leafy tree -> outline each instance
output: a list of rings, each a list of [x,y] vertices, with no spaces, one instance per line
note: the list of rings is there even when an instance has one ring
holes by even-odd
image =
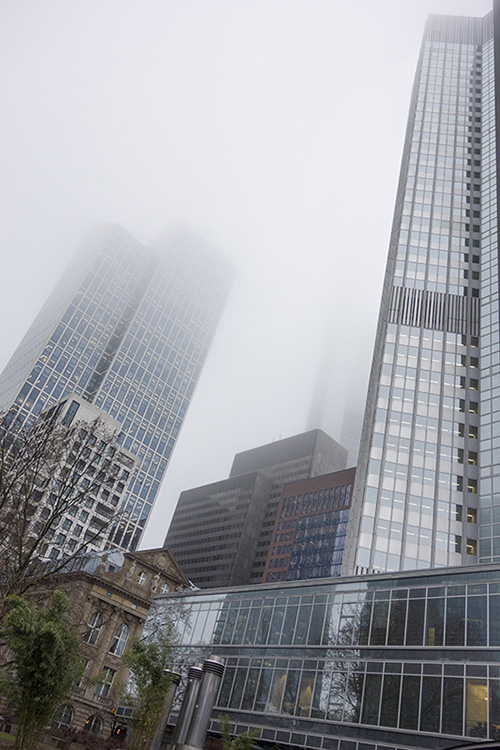
[[[231,726],[230,718],[227,714],[219,715],[218,718],[223,750],[250,750],[254,745],[254,741],[259,734],[258,730],[252,729],[245,733],[233,737],[230,732]]]
[[[2,621],[0,632],[7,646],[9,660],[3,665],[0,686],[17,721],[18,727],[15,743],[16,750],[29,750],[35,747],[46,727],[83,673],[83,664],[80,658],[79,640],[75,630],[67,618],[68,603],[65,595],[60,591],[55,591],[51,597],[48,608],[44,608],[17,596],[9,597],[7,601],[8,610]]]
[[[90,423],[78,421],[67,427],[59,417],[57,405],[47,413],[38,417],[30,427],[18,426],[10,413],[0,418],[0,612],[4,597],[14,594],[21,595],[47,577],[56,573],[71,560],[81,555],[89,544],[97,543],[106,538],[106,530],[113,519],[113,513],[99,521],[99,526],[85,534],[85,538],[72,549],[64,549],[60,558],[48,560],[47,553],[61,522],[74,513],[94,491],[117,478],[112,473],[111,461],[105,458],[96,464],[97,447],[101,446],[101,454],[115,452],[117,436],[110,433],[99,420]]]
[[[146,750],[150,745],[154,737],[157,726],[161,716],[165,698],[171,683],[171,678],[169,674],[164,672],[167,664],[171,663],[173,654],[175,629],[169,620],[164,626],[161,634],[156,636],[156,640],[148,642],[135,638],[123,657],[130,670],[129,679],[129,686],[124,700],[132,709],[132,716],[129,724],[131,731],[129,750]]]

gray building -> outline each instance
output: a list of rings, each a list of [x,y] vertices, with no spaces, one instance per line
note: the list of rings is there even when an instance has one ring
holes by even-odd
[[[500,378],[498,284],[497,164],[498,73],[494,66],[499,42],[499,4],[484,18],[431,16],[426,25],[411,102],[374,354],[344,564],[344,573],[416,569],[500,561],[500,465],[498,458],[499,422],[497,382]]]
[[[181,492],[164,545],[172,550],[185,574],[199,587],[227,586],[261,582],[265,567],[283,486],[288,483],[342,469],[346,467],[347,451],[320,430],[314,430],[236,454],[228,479]]]
[[[133,551],[137,546],[158,491],[197,382],[229,290],[233,272],[227,261],[203,239],[187,228],[179,226],[146,247],[118,226],[110,225],[99,229],[90,236],[52,293],[0,376],[0,411],[14,411],[18,424],[29,424],[41,412],[73,393],[115,420],[122,432],[121,446],[136,458],[134,473],[124,493],[121,516],[112,536],[113,544]]]

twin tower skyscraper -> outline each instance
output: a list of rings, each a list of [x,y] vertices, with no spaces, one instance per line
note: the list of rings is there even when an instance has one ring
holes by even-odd
[[[75,410],[84,402],[92,405],[92,413],[121,431],[121,445],[134,459],[134,471],[122,497],[120,513],[110,541],[123,549],[133,550],[137,547],[164,475],[231,285],[233,269],[226,259],[194,232],[185,227],[178,227],[146,247],[117,225],[99,228],[90,236],[52,293],[0,376],[0,412],[15,411],[18,424],[30,424],[37,415],[73,394]]]

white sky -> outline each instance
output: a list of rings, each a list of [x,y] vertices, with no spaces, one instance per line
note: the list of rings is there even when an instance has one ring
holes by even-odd
[[[304,430],[325,331],[331,328],[332,362],[330,408],[323,425],[336,439],[344,407],[363,409],[411,88],[425,19],[429,13],[484,15],[492,8],[488,0],[109,0],[4,0],[0,7],[0,99],[3,111],[0,147],[1,264],[0,283],[1,368],[5,364],[68,261],[93,225],[114,220],[144,241],[154,238],[179,218],[188,222],[236,263],[238,276],[142,545],[161,546],[179,491],[226,477],[235,453]]]

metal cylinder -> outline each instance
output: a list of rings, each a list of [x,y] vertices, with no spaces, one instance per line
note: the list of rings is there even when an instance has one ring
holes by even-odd
[[[204,661],[202,670],[203,674],[201,684],[199,690],[197,703],[189,727],[186,738],[185,744],[177,746],[182,747],[186,750],[203,750],[205,740],[213,707],[217,696],[218,690],[224,671],[224,665],[222,660],[217,657],[211,657]]]
[[[169,670],[164,670],[164,675],[170,675],[171,679],[165,698],[160,718],[157,727],[154,738],[150,746],[150,750],[159,750],[161,744],[176,691],[181,679],[181,675]]]
[[[201,667],[197,666],[191,666],[188,671],[186,688],[172,739],[169,748],[185,743],[187,734],[196,704],[199,693],[203,672]]]

